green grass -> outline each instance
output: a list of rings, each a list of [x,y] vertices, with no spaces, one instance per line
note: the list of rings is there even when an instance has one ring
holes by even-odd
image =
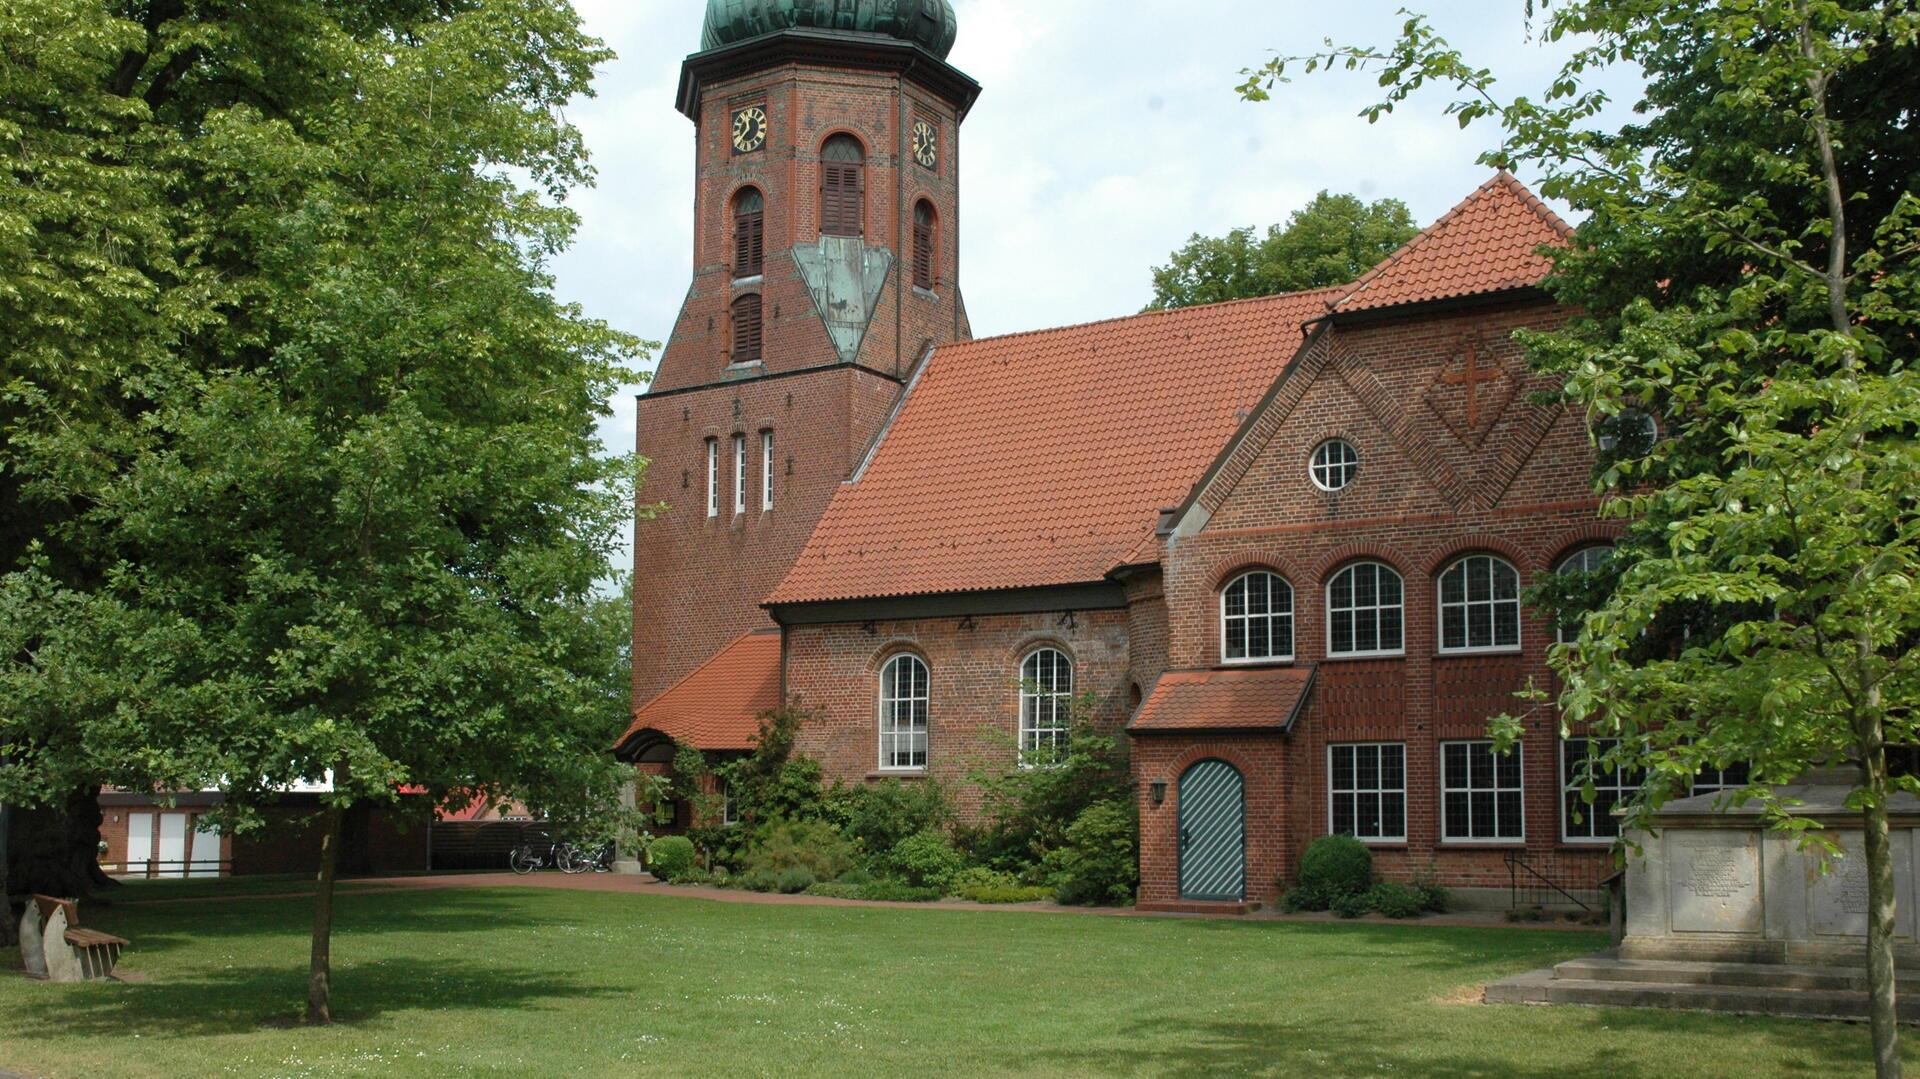
[[[285,1027],[303,1001],[308,902],[275,898],[117,906],[88,920],[134,940],[125,964],[142,982],[59,986],[0,976],[0,1067],[40,1077],[582,1075],[1179,1075],[1676,1078],[1867,1075],[1867,1039],[1861,1026],[1646,1012],[1456,1004],[1468,986],[1596,949],[1598,936],[1522,929],[1169,920],[1020,913],[737,905],[630,895],[503,889],[344,895],[335,947],[339,1026],[318,1032]]]

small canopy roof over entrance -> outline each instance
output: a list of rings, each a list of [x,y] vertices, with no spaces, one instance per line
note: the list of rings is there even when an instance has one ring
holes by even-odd
[[[781,637],[777,628],[752,632],[739,637],[711,659],[636,711],[632,725],[616,745],[617,754],[630,760],[648,745],[664,739],[705,751],[743,751],[752,749],[759,729],[759,716],[781,704],[780,684]]]
[[[1173,671],[1161,676],[1128,729],[1131,734],[1174,734],[1235,731],[1287,733],[1293,726],[1311,693],[1318,668],[1309,666],[1221,670]]]

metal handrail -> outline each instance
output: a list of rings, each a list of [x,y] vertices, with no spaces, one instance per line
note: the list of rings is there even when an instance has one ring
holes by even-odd
[[[111,861],[102,860],[99,864],[102,871],[113,877],[139,877],[145,879],[181,879],[195,877],[225,876],[231,873],[233,862],[229,859],[188,859],[174,860],[149,859],[143,862]]]
[[[1553,890],[1588,913],[1592,913],[1592,908],[1552,879],[1541,873],[1530,864],[1524,852],[1510,852],[1506,853],[1504,860],[1509,868],[1510,878],[1510,901],[1516,909],[1519,905],[1519,883],[1521,871]]]

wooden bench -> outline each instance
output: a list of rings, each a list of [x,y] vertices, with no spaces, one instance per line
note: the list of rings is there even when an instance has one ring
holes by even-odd
[[[75,982],[111,978],[122,951],[130,943],[125,939],[79,925],[77,900],[35,895],[28,904],[21,925],[21,952],[29,975],[57,982]]]

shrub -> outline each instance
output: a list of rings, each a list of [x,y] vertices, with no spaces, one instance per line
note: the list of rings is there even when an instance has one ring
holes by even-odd
[[[779,890],[780,873],[771,870],[759,869],[746,872],[733,879],[738,887],[755,892],[771,893]]]
[[[1401,919],[1417,917],[1425,910],[1421,894],[1413,888],[1393,882],[1381,882],[1373,886],[1365,896],[1370,908],[1390,918]]]
[[[856,900],[861,898],[861,886],[835,882],[833,883],[818,883],[805,890],[806,895],[845,900]]]
[[[1331,903],[1331,909],[1339,918],[1350,919],[1362,917],[1371,910],[1370,895],[1364,891],[1360,893],[1347,893],[1336,896]]]
[[[938,889],[912,886],[901,881],[884,879],[860,886],[857,898],[870,901],[913,902],[932,902],[943,897]]]
[[[959,889],[953,893],[959,898],[981,904],[1010,904],[1043,902],[1054,898],[1055,890],[1042,886],[1030,886],[1012,884],[1004,886],[976,885]]]
[[[1132,804],[1134,792],[1124,736],[1102,732],[1093,722],[1094,697],[1087,693],[1069,701],[1069,733],[1066,743],[1040,762],[1028,757],[1025,768],[1013,763],[1019,748],[1011,737],[1006,738],[1005,754],[998,765],[973,767],[969,777],[983,791],[986,827],[962,834],[960,843],[975,859],[994,868],[1023,875],[1038,869],[1046,853],[1067,845],[1066,829],[1091,807],[1106,802]]]
[[[861,844],[866,851],[879,856],[893,850],[910,837],[923,832],[943,830],[953,819],[952,803],[944,788],[933,780],[909,784],[895,778],[878,782],[847,787],[836,785],[827,797],[829,813],[843,834]]]
[[[1450,893],[1445,887],[1438,884],[1430,872],[1417,876],[1412,885],[1413,890],[1419,895],[1422,910],[1426,912],[1441,913],[1446,911],[1450,903]]]
[[[945,835],[937,831],[926,830],[907,837],[885,855],[884,862],[893,874],[910,885],[938,889],[944,893],[953,879],[965,868],[965,859],[953,846]]]
[[[1126,904],[1133,900],[1138,878],[1138,825],[1133,802],[1103,801],[1090,806],[1075,819],[1066,831],[1066,844],[1047,853],[1042,864],[1060,903],[1081,905]]]
[[[982,866],[974,866],[963,870],[954,876],[948,883],[949,894],[960,895],[964,890],[975,889],[997,889],[1020,887],[1022,882],[1012,874]]]
[[[1311,843],[1301,857],[1299,871],[1299,887],[1314,904],[1302,909],[1329,909],[1342,897],[1365,894],[1372,885],[1372,855],[1364,844],[1351,835],[1323,836]]]
[[[1329,905],[1322,895],[1304,888],[1297,887],[1284,891],[1279,902],[1283,912],[1294,913],[1305,911],[1325,911]]]
[[[650,868],[657,878],[674,884],[696,866],[696,854],[693,842],[684,836],[665,836],[654,840],[649,850]]]
[[[819,881],[814,873],[804,867],[794,867],[779,873],[775,879],[775,890],[784,894],[799,894],[814,886]]]
[[[870,883],[875,879],[873,875],[863,868],[856,867],[835,879],[834,883],[856,886]]]
[[[854,862],[854,848],[833,826],[823,821],[774,820],[756,829],[744,856],[743,867],[749,875],[763,872],[775,875],[797,868],[806,869],[817,880],[835,880],[851,869]]]

